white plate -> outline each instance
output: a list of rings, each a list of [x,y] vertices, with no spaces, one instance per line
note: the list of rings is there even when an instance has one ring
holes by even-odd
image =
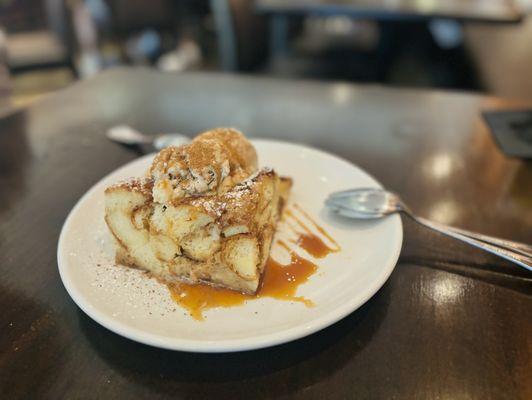
[[[230,308],[215,308],[205,312],[206,319],[200,322],[193,319],[171,299],[166,287],[135,269],[114,266],[114,245],[104,222],[104,188],[121,179],[144,174],[153,156],[149,155],[136,160],[120,168],[101,180],[82,197],[70,213],[62,229],[58,245],[58,262],[61,278],[69,294],[79,307],[92,318],[105,327],[132,340],[167,349],[200,352],[226,352],[262,348],[298,339],[329,326],[354,311],[369,299],[385,282],[395,266],[402,245],[402,227],[400,218],[396,215],[380,221],[360,222],[341,220],[330,215],[323,208],[324,199],[330,192],[355,187],[376,187],[380,186],[373,178],[352,164],[324,152],[299,145],[274,141],[254,140],[259,156],[260,164],[274,167],[280,174],[293,177],[294,183],[291,201],[300,204],[340,245],[343,250],[316,261],[320,268],[306,283],[299,287],[297,294],[307,297],[315,303],[315,307],[309,308],[302,304],[264,298],[247,302],[243,305]]]

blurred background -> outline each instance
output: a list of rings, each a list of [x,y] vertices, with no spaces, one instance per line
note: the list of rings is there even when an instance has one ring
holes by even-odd
[[[346,81],[404,87],[453,89],[479,92],[513,98],[532,98],[532,0],[0,0],[0,114],[13,107],[24,105],[42,96],[114,66],[141,65],[176,73],[187,71],[216,71],[293,78]]]

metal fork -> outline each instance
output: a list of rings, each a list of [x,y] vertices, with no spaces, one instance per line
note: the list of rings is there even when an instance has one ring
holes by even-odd
[[[402,213],[418,223],[435,231],[462,241],[481,249],[513,262],[529,271],[532,271],[532,246],[526,244],[498,238],[472,232],[431,221],[414,215],[401,199],[394,193],[378,188],[360,188],[340,192],[332,193],[325,202],[330,209],[346,217],[358,219],[378,219],[394,213]]]

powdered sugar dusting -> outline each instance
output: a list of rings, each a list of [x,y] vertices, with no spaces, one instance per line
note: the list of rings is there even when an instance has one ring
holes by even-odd
[[[218,197],[212,196],[207,198],[204,197],[191,200],[190,205],[197,207],[202,207],[206,213],[217,218],[221,217],[225,211],[228,203],[221,201]]]

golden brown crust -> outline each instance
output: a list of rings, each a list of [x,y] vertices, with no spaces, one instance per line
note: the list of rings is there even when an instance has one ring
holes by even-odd
[[[142,269],[137,266],[134,259],[132,258],[124,247],[118,247],[115,256],[115,262],[118,264],[134,268]]]
[[[260,194],[257,189],[259,183],[255,183],[248,186],[239,188],[237,190],[227,193],[227,195],[223,196],[223,201],[226,205],[225,207],[226,211],[220,219],[222,227],[237,225],[249,225],[253,220],[259,204],[259,196]]]
[[[124,190],[129,191],[138,192],[149,197],[150,201],[152,199],[153,179],[143,177],[145,178],[132,178],[118,182],[106,188],[105,193],[109,193],[113,191],[120,190]]]
[[[276,175],[274,171],[270,169],[262,169],[257,173],[234,187],[229,192],[219,195],[195,196],[185,198],[173,203],[174,206],[185,205],[189,205],[197,207],[216,220],[222,230],[227,226],[242,225],[248,226],[252,232],[254,227],[253,220],[258,210],[260,203],[262,191],[261,185],[265,179],[271,178],[275,179]],[[263,207],[268,206],[265,203]]]

